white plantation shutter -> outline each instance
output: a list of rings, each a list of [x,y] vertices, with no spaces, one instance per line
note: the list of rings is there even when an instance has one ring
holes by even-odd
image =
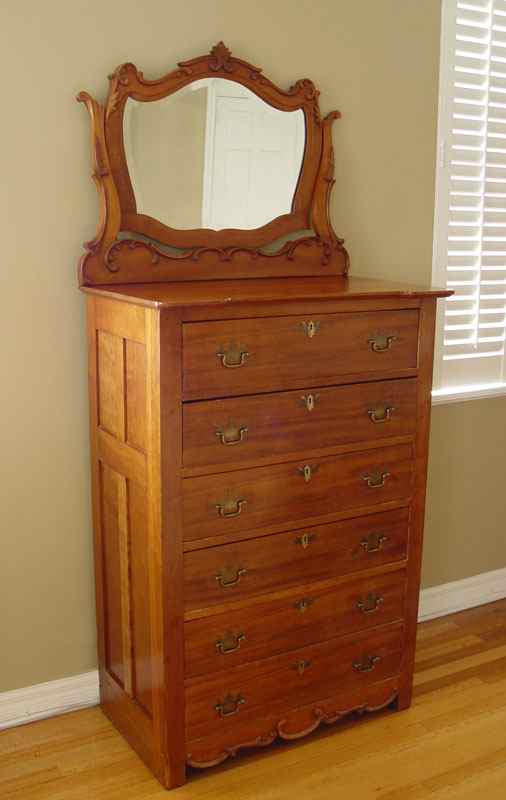
[[[454,296],[441,302],[435,375],[435,395],[503,388],[505,383],[506,283],[506,0],[444,0],[441,57],[438,166],[437,170],[434,260],[434,282],[454,290]]]

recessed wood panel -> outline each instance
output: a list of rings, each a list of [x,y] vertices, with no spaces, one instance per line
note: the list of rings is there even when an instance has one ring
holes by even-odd
[[[146,450],[146,349],[144,345],[127,339],[125,343],[125,395],[126,417],[126,439],[129,444],[144,451]]]
[[[126,496],[123,477],[102,462],[100,462],[100,504],[102,533],[105,619],[106,668],[113,677],[126,689],[125,683],[128,676],[128,665],[125,670],[124,649],[124,606],[122,598],[124,592],[122,569],[124,569],[124,547],[122,541],[123,533],[121,519],[125,520],[126,512],[124,505]]]
[[[101,427],[120,440],[124,441],[125,435],[124,388],[124,340],[102,330],[97,330],[97,364],[98,422]]]
[[[133,696],[148,714],[152,713],[151,632],[149,597],[149,574],[148,555],[149,551],[147,523],[147,501],[145,491],[135,482],[129,481],[130,554],[131,562],[130,569],[131,591],[133,670]]]

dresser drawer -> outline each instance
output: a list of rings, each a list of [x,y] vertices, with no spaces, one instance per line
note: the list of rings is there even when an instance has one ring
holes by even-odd
[[[271,600],[268,596],[253,605],[248,605],[238,610],[194,620],[185,624],[185,670],[188,677],[227,670],[239,664],[263,659],[273,655],[386,623],[402,620],[404,616],[406,572],[402,570],[377,576],[354,578],[332,588],[321,588],[321,583],[288,593],[281,598]]]
[[[338,688],[327,698],[319,697],[308,704],[301,706],[295,698],[291,707],[279,713],[267,709],[259,716],[244,722],[239,719],[230,719],[228,725],[217,725],[212,732],[199,739],[187,740],[187,763],[196,767],[209,767],[220,763],[244,748],[269,745],[277,738],[290,741],[310,734],[323,724],[335,723],[352,711],[376,711],[389,705],[398,695],[399,677],[392,677],[382,681],[365,684],[360,682],[352,689],[342,690]]]
[[[243,722],[276,710],[280,712],[295,705],[303,705],[338,690],[349,690],[394,676],[400,671],[403,637],[403,624],[395,624],[309,646],[267,659],[236,667],[209,679],[192,679],[186,685],[186,722],[188,739],[197,738],[211,731],[233,726],[235,721]]]
[[[331,314],[315,314],[314,318],[294,316],[201,323],[188,323],[183,326],[183,397],[187,400],[245,394],[308,386],[331,385],[348,376],[387,374],[418,368],[418,310],[408,310]]]
[[[201,467],[209,465],[224,465],[249,460],[267,458],[291,452],[310,450],[353,442],[375,440],[391,436],[411,435],[416,428],[417,379],[402,379],[313,389],[191,403],[184,404],[183,413],[183,462],[185,467]]]
[[[302,521],[347,509],[358,508],[410,497],[412,489],[413,459],[410,444],[343,455],[279,464],[216,475],[188,478],[183,481],[183,530],[186,541],[255,529],[278,523],[298,525]]]
[[[406,559],[408,538],[408,508],[400,508],[392,511],[326,524],[191,552],[184,554],[184,587],[185,607],[187,611],[254,597],[261,594],[327,579]]]

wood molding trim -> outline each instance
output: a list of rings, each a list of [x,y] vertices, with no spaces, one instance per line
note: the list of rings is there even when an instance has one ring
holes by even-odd
[[[422,622],[506,598],[506,567],[422,590],[420,594],[420,601],[418,617],[418,621]]]
[[[97,669],[74,676],[0,693],[0,730],[32,722],[49,717],[55,716],[99,704],[99,678]]]

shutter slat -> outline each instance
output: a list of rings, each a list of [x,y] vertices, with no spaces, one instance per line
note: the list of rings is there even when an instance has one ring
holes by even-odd
[[[506,0],[447,0],[450,38],[446,42],[444,79],[440,115],[440,135],[445,141],[446,162],[438,167],[438,212],[444,221],[444,227],[437,231],[439,267],[454,295],[442,303],[442,385],[451,387],[504,380],[503,370],[506,333]]]

